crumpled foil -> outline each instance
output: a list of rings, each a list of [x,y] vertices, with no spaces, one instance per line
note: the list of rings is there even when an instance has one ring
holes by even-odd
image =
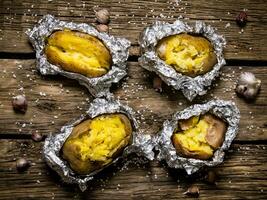
[[[51,15],[46,15],[40,20],[36,26],[32,29],[27,30],[26,32],[36,52],[36,56],[37,62],[36,66],[42,75],[52,75],[59,74],[65,76],[69,78],[78,80],[80,84],[86,86],[91,94],[98,97],[108,94],[112,83],[116,83],[120,81],[123,77],[127,75],[126,68],[126,62],[128,58],[129,53],[130,41],[123,38],[116,38],[105,33],[102,33],[96,30],[94,27],[84,23],[78,24],[77,23],[60,21]],[[111,53],[113,65],[112,66],[108,73],[100,77],[90,78],[78,73],[69,72],[62,69],[55,65],[49,63],[44,52],[45,46],[46,45],[45,40],[55,31],[66,29],[74,30],[89,34],[98,38],[104,43]]]
[[[186,170],[187,174],[191,174],[197,171],[204,166],[215,166],[223,162],[224,156],[224,151],[228,149],[236,136],[238,131],[238,126],[240,117],[240,113],[238,109],[233,102],[229,101],[217,100],[212,100],[205,104],[196,104],[189,107],[182,111],[176,112],[173,116],[171,120],[166,120],[163,125],[163,128],[154,139],[156,144],[157,144],[155,148],[159,151],[157,158],[159,160],[165,160],[169,167],[174,168],[182,168]],[[228,128],[225,134],[225,139],[221,147],[215,151],[213,156],[211,160],[203,160],[191,158],[187,158],[179,156],[176,152],[176,150],[171,141],[171,137],[175,129],[178,125],[178,120],[184,119],[188,119],[193,116],[198,116],[207,113],[207,112],[211,113],[226,121],[228,124]],[[153,152],[150,153],[153,154]]]
[[[188,25],[187,23],[180,20],[176,20],[173,24],[158,21],[153,25],[145,29],[140,36],[140,40],[139,42],[143,53],[139,60],[140,65],[144,68],[150,71],[154,72],[168,85],[172,86],[177,90],[181,90],[186,98],[191,101],[198,95],[202,95],[206,94],[207,87],[210,86],[214,78],[219,75],[219,71],[222,66],[226,64],[225,60],[223,56],[223,49],[226,44],[226,40],[222,35],[218,35],[215,31],[215,29],[201,21],[196,21],[195,26],[193,27]],[[172,35],[180,34],[181,33],[191,33],[201,35],[207,38],[212,44],[215,52],[217,56],[217,63],[210,72],[208,72],[205,74],[197,76],[193,78],[182,74],[177,72],[176,70],[169,66],[162,60],[158,57],[155,48],[159,40],[165,37]]]
[[[151,136],[141,134],[137,132],[138,125],[136,120],[134,117],[134,111],[130,107],[123,105],[118,101],[113,99],[115,98],[111,95],[105,98],[98,98],[94,99],[85,115],[83,115],[66,125],[62,127],[60,133],[54,135],[50,135],[46,138],[43,149],[43,154],[45,159],[49,166],[57,172],[62,178],[64,182],[71,183],[77,183],[82,191],[86,190],[87,186],[87,182],[93,179],[96,174],[101,171],[105,168],[112,164],[116,163],[120,158],[126,158],[128,154],[134,153],[152,159],[154,158],[154,154],[151,152],[154,146],[151,142]],[[67,162],[61,156],[60,152],[62,147],[64,143],[71,133],[74,127],[79,124],[83,121],[87,119],[91,119],[102,114],[106,114],[109,113],[122,113],[126,115],[130,120],[132,124],[133,130],[131,144],[124,148],[122,155],[114,159],[112,163],[106,166],[99,170],[93,172],[87,175],[79,175],[74,172],[69,166]]]

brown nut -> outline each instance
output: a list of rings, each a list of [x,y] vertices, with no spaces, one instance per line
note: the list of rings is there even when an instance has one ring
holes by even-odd
[[[16,167],[18,171],[23,171],[27,170],[30,166],[30,163],[27,159],[23,158],[18,158],[20,159],[17,159],[16,163]]]
[[[97,30],[100,32],[104,32],[108,33],[109,31],[109,27],[107,25],[103,24],[100,24],[96,25]]]
[[[241,27],[244,27],[246,25],[247,21],[247,13],[243,11],[242,11],[237,15],[236,19],[236,23]]]
[[[12,102],[13,109],[17,112],[26,113],[28,105],[27,101],[25,96],[21,95],[20,95],[13,97]]]
[[[67,139],[63,146],[62,151],[63,158],[68,162],[70,166],[76,173],[81,174],[88,174],[96,170],[99,170],[105,166],[109,164],[122,153],[123,149],[130,143],[132,132],[132,128],[131,123],[127,116],[123,114],[104,114],[91,119],[86,120],[74,127],[74,128],[71,134]]]
[[[33,133],[32,133],[31,137],[33,141],[38,142],[42,141],[44,137],[43,136],[42,134],[35,132]]]
[[[212,70],[212,69],[217,62],[217,58],[212,45],[211,42],[204,37],[200,36],[192,35],[184,33],[184,34],[173,35],[166,37],[159,41],[156,47],[156,51],[160,59],[162,59],[169,66],[175,69],[179,73],[192,77],[196,77],[196,76],[204,74]]]
[[[47,59],[50,63],[56,65],[64,70],[77,73],[82,74],[88,77],[99,77],[107,73],[111,67],[112,63],[111,55],[109,51],[102,41],[95,37],[88,34],[75,31],[65,30],[61,31],[57,31],[47,38],[47,42],[45,52]]]
[[[193,197],[199,197],[200,191],[199,192],[199,187],[194,185],[193,185],[189,187],[186,192],[182,193],[185,195]]]
[[[97,21],[102,24],[108,24],[110,20],[110,15],[108,10],[106,9],[102,9],[100,10],[95,13]]]
[[[210,184],[215,184],[215,183],[217,179],[217,173],[213,170],[209,170],[206,177],[206,182]]]
[[[178,122],[180,128],[177,129],[172,136],[172,141],[175,148],[178,154],[185,157],[200,159],[205,160],[211,158],[213,155],[214,150],[218,149],[222,144],[224,140],[227,128],[227,124],[225,122],[214,115],[210,114],[206,114],[198,117],[193,117],[187,120],[182,120]]]
[[[159,76],[155,76],[153,79],[153,87],[157,93],[158,92],[161,93],[162,91],[162,81],[160,77]]]

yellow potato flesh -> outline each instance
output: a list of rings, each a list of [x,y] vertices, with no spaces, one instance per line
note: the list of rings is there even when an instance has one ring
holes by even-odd
[[[188,119],[183,121],[179,121],[179,125],[181,129],[182,130],[186,130],[195,126],[199,121],[199,116],[194,116]]]
[[[52,64],[56,65],[65,70],[68,71],[82,74],[88,77],[98,77],[103,75],[107,73],[111,66],[112,59],[109,51],[102,42],[98,39],[88,34],[73,31],[65,30],[63,31],[58,31],[52,34],[47,40],[47,44],[45,49],[45,53],[49,62]]]
[[[130,140],[130,134],[125,124],[120,115],[113,114],[111,115],[104,115],[100,116],[88,121],[83,122],[82,126],[76,128],[76,129],[70,136],[64,144],[63,149],[63,156],[69,163],[72,169],[78,173],[83,174],[89,173],[95,170],[99,169],[108,164],[112,162],[114,156],[119,153],[119,151],[128,145]]]
[[[192,154],[199,155],[205,159],[211,157],[213,154],[213,149],[208,143],[205,138],[207,134],[209,126],[209,124],[205,121],[200,119],[200,121],[193,127],[188,129],[181,132],[174,133],[173,138],[174,143],[179,143],[186,152],[192,152]]]
[[[210,42],[206,38],[199,36],[194,36],[187,34],[180,34],[176,35],[172,35],[162,39],[159,43],[156,48],[157,48],[158,56],[168,65],[174,68],[178,72],[189,76],[194,77],[198,75],[203,74],[211,70],[213,66],[217,63],[217,59],[212,46]]]

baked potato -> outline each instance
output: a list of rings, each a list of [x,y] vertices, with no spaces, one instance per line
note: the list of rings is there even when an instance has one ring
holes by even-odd
[[[205,37],[183,33],[183,34],[172,35],[164,38],[159,41],[156,47],[156,51],[159,58],[163,60],[167,65],[172,67],[178,72],[191,77],[195,77],[199,75],[204,74],[212,70],[212,69],[217,62],[217,58],[212,45]]]
[[[213,155],[214,151],[219,148],[222,144],[225,138],[225,134],[227,129],[227,123],[221,119],[212,114],[204,114],[206,115],[192,117],[186,120],[180,120],[178,123],[178,128],[174,132],[172,136],[172,141],[175,148],[177,152],[180,156],[199,159],[205,160],[210,159]]]
[[[126,115],[117,113],[119,114],[104,114],[91,119],[86,120],[74,127],[72,132],[65,142],[62,148],[62,154],[63,158],[68,162],[72,170],[79,174],[88,174],[96,170],[98,170],[111,163],[115,158],[119,156],[125,147],[131,142],[132,130],[132,126],[130,121]]]
[[[67,71],[81,74],[91,78],[94,77],[99,77],[107,73],[111,67],[112,61],[111,55],[109,51],[103,43],[103,42],[95,37],[88,34],[76,31],[64,30],[62,31],[57,31],[53,33],[47,38],[46,43],[45,52],[48,62],[57,66]]]

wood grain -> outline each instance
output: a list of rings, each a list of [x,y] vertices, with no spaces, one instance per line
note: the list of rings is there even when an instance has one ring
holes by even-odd
[[[35,70],[35,60],[0,60],[1,73],[0,86],[0,133],[5,134],[30,134],[36,131],[46,134],[58,132],[61,126],[84,113],[92,99],[86,89],[78,84],[78,82],[59,76],[42,76]],[[241,121],[239,134],[236,140],[246,141],[267,140],[266,123],[267,110],[262,108],[266,107],[267,89],[266,79],[267,67],[246,67],[242,68],[231,66],[227,66],[222,71],[221,79],[216,81],[207,95],[198,98],[192,103],[199,103],[208,101],[209,99],[218,98],[226,100],[234,100],[241,111]],[[180,92],[175,91],[164,85],[164,92],[161,94],[154,91],[151,81],[152,76],[135,62],[129,62],[129,78],[124,79],[119,85],[113,87],[112,91],[118,99],[134,108],[137,112],[137,118],[140,123],[140,131],[145,133],[154,134],[160,130],[164,120],[169,119],[174,112],[185,108],[192,104],[186,100]],[[236,97],[234,90],[236,79],[241,71],[251,71],[262,80],[262,90],[254,103],[248,103],[241,99]],[[12,97],[20,94],[25,94],[29,103],[29,107],[25,115],[15,113],[12,108],[11,101]]]
[[[192,23],[197,19],[205,21],[218,29],[218,32],[226,36],[228,43],[225,53],[226,59],[261,60],[266,61],[265,53],[267,49],[266,45],[261,45],[267,42],[266,32],[267,24],[267,19],[265,14],[267,10],[264,0],[259,0],[253,1],[249,0],[235,1],[228,0],[206,1],[202,0],[186,2],[182,0],[178,6],[173,1],[159,0],[152,1],[136,0],[128,0],[120,1],[114,0],[110,1],[106,0],[100,1],[96,0],[90,1],[72,0],[67,3],[63,0],[53,1],[29,0],[25,1],[19,0],[14,1],[8,0],[1,0],[0,5],[0,52],[27,53],[32,53],[33,51],[24,32],[31,27],[45,14],[52,14],[62,20],[78,22],[83,22],[93,24],[95,21],[94,10],[101,8],[108,8],[111,13],[110,33],[113,35],[127,38],[131,41],[134,48],[136,48],[139,35],[143,28],[157,20],[162,20],[172,22],[181,15]],[[248,23],[242,32],[235,22],[236,15],[244,8],[248,9]],[[130,50],[132,55],[139,55],[139,50],[134,49]],[[225,27],[229,23],[230,27]]]
[[[28,140],[0,140],[1,149],[0,150],[0,189],[1,199],[5,200],[12,199],[111,199],[151,199],[177,199],[186,197],[183,193],[192,183],[200,187],[200,195],[199,199],[212,199],[216,198],[221,199],[267,199],[267,163],[266,145],[233,145],[227,154],[225,161],[222,165],[216,167],[215,170],[218,174],[217,185],[209,185],[203,180],[206,174],[205,170],[189,178],[183,170],[176,170],[168,169],[164,163],[152,162],[138,162],[135,156],[132,157],[132,162],[128,161],[106,169],[104,172],[97,176],[95,180],[91,182],[87,191],[83,193],[74,185],[70,185],[62,184],[59,176],[47,167],[40,154],[42,143],[35,143]],[[18,173],[15,166],[16,159],[22,157],[26,157],[33,165],[25,172]]]
[[[187,197],[183,194],[192,183],[200,187],[200,199],[267,199],[267,156],[266,152],[267,144],[267,103],[267,68],[266,64],[267,40],[267,9],[265,0],[215,0],[211,1],[199,0],[190,1],[164,0],[147,1],[143,0],[51,0],[0,0],[0,159],[0,199],[6,200],[17,199],[97,199],[101,200],[118,199],[148,200],[171,199],[183,199]],[[215,98],[234,101],[241,111],[240,131],[222,165],[216,166],[215,170],[219,176],[214,186],[205,182],[206,169],[192,176],[187,176],[183,170],[175,170],[167,168],[165,163],[149,162],[135,156],[131,157],[126,161],[106,169],[91,182],[87,191],[83,193],[74,185],[67,185],[63,183],[58,175],[46,165],[42,157],[42,150],[43,142],[37,143],[30,140],[30,133],[39,132],[45,135],[57,133],[64,124],[84,113],[93,99],[85,88],[79,85],[77,81],[58,76],[41,76],[35,67],[34,52],[24,33],[28,28],[32,28],[43,15],[51,14],[62,20],[80,23],[84,22],[95,25],[95,9],[106,8],[111,12],[110,34],[129,39],[132,43],[130,50],[130,60],[128,66],[129,76],[113,87],[112,91],[116,97],[136,110],[136,116],[142,133],[154,134],[161,129],[163,121],[170,118],[172,113],[183,109],[194,103],[202,103]],[[165,85],[161,94],[154,91],[152,84],[153,75],[140,67],[136,61],[141,52],[138,43],[139,33],[147,26],[158,20],[172,22],[179,17],[182,17],[191,24],[198,20],[202,20],[218,29],[218,33],[223,34],[227,41],[225,56],[229,65],[224,67],[219,78],[217,78],[207,95],[197,98],[191,103],[186,100],[181,93]],[[234,91],[236,80],[240,73],[246,71],[252,72],[263,82],[260,93],[255,101],[249,103],[237,97]],[[14,112],[11,105],[11,98],[19,94],[25,94],[29,103],[28,109],[25,115]],[[31,166],[26,172],[17,172],[16,167],[16,158],[25,157],[31,161]],[[244,9],[248,15],[248,24],[242,29],[237,26],[235,20],[237,14]]]

